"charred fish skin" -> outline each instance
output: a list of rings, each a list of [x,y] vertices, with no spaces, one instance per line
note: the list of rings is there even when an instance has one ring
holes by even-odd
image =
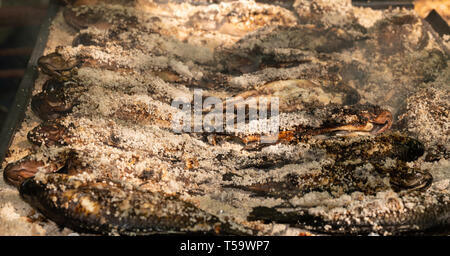
[[[386,158],[397,159],[406,162],[414,161],[424,154],[425,150],[423,143],[416,139],[407,135],[397,132],[390,132],[373,137],[360,137],[355,139],[349,138],[333,138],[318,141],[317,145],[325,149],[330,154],[334,156],[337,161],[344,161],[350,159],[360,159],[374,163],[378,162]]]
[[[67,128],[56,121],[46,121],[31,130],[27,135],[28,141],[35,145],[39,146],[44,145],[48,147],[53,146],[66,146],[70,140],[70,136]]]
[[[38,172],[38,168],[43,166],[43,161],[32,160],[28,158],[23,159],[18,161],[10,164],[6,166],[3,172],[3,177],[6,183],[11,185],[17,188],[19,188],[23,181],[28,178],[33,177]]]
[[[307,209],[290,208],[283,205],[276,207],[255,207],[249,215],[248,220],[253,221],[259,220],[268,223],[274,222],[287,224],[296,227],[305,228],[319,234],[334,235],[369,235],[375,232],[383,234],[396,235],[432,235],[439,231],[447,235],[450,224],[450,217],[448,213],[450,210],[450,205],[447,199],[439,197],[437,203],[428,207],[424,210],[408,209],[401,213],[386,214],[376,217],[360,218],[350,217],[338,220],[328,220],[321,217],[309,214]]]
[[[319,107],[313,104],[300,111],[279,114],[278,118],[280,126],[275,138],[275,143],[263,143],[261,140],[262,136],[268,134],[244,132],[226,132],[220,133],[204,134],[212,136],[213,145],[218,137],[228,137],[241,143],[246,151],[259,151],[263,148],[272,145],[281,143],[286,144],[297,144],[300,142],[308,143],[310,139],[318,136],[325,138],[321,141],[325,141],[329,137],[331,142],[335,138],[344,137],[367,136],[380,134],[387,131],[392,127],[393,119],[391,112],[375,105],[369,104],[342,105],[332,104]],[[245,120],[243,126],[249,121]]]
[[[69,81],[73,76],[76,72],[76,68],[82,63],[78,60],[73,58],[66,59],[57,51],[44,56],[43,56],[38,59],[38,66],[41,71],[42,72],[60,81]]]
[[[32,97],[31,106],[33,112],[43,120],[54,120],[62,117],[66,115],[71,112],[74,105],[73,102],[69,102],[69,101],[65,95],[64,88],[64,83],[52,78],[52,79],[47,80],[43,86],[43,91]]]
[[[19,189],[22,183],[26,180],[35,176],[38,172],[47,173],[59,172],[69,163],[73,162],[72,158],[74,154],[72,151],[67,151],[63,150],[51,160],[43,158],[44,159],[38,159],[35,155],[31,154],[15,162],[8,164],[5,168],[3,172],[3,176],[6,183],[10,185],[14,186]]]
[[[433,179],[432,175],[426,170],[421,170],[407,166],[407,162],[413,161],[423,155],[423,145],[415,139],[399,133],[390,133],[373,137],[344,138],[310,139],[309,144],[310,148],[307,154],[314,155],[325,154],[330,163],[322,166],[313,173],[298,174],[294,169],[279,180],[272,180],[268,179],[264,182],[249,185],[225,184],[224,188],[232,188],[250,192],[254,196],[288,199],[298,196],[302,196],[310,192],[328,192],[334,195],[350,194],[357,191],[369,195],[374,195],[378,192],[387,190],[402,191],[425,191],[431,186]],[[274,168],[282,168],[287,166],[307,164],[307,159],[284,159],[282,155],[269,159],[263,154],[256,154],[234,173],[238,176],[240,171],[250,168],[264,172],[267,167]],[[370,173],[371,179],[367,178]],[[388,183],[384,180],[388,178]]]
[[[78,31],[85,29],[89,27],[95,27],[99,29],[105,30],[113,26],[121,26],[124,28],[136,25],[137,19],[135,16],[126,16],[119,12],[113,14],[105,12],[105,10],[101,8],[96,7],[94,2],[93,5],[91,5],[85,3],[80,4],[76,6],[71,5],[64,8],[63,12],[63,16],[66,23],[74,29]],[[125,5],[129,4],[133,4],[133,1],[115,1],[119,4]],[[118,19],[123,23],[117,23]]]
[[[319,148],[324,148],[329,156],[334,160],[333,164],[322,167],[321,174],[312,176],[308,174],[303,177],[296,174],[289,174],[279,181],[241,186],[233,188],[248,191],[254,196],[270,196],[282,199],[286,202],[275,207],[255,207],[248,217],[249,221],[259,220],[268,223],[272,222],[283,223],[325,234],[358,235],[369,234],[373,232],[397,235],[404,234],[423,234],[436,227],[448,227],[450,220],[448,213],[449,207],[448,198],[444,195],[436,194],[436,199],[431,200],[427,198],[435,192],[429,189],[434,178],[428,171],[409,167],[406,161],[415,161],[424,154],[424,145],[417,140],[397,132],[391,132],[371,138],[337,138],[320,141],[315,140],[314,144]],[[289,202],[308,193],[315,192],[324,192],[337,198],[343,195],[350,195],[356,192],[376,196],[390,190],[396,191],[402,197],[386,200],[386,207],[393,207],[390,212],[366,216],[364,214],[350,213],[352,207],[347,208],[341,215],[327,217],[314,213],[313,207],[300,206],[296,207]],[[427,207],[420,209],[403,207],[408,199],[404,198],[414,198],[416,204],[418,200]],[[371,165],[372,176],[371,181],[361,173],[360,167]],[[383,183],[383,177],[388,177],[389,183]],[[373,182],[377,179],[381,180],[378,184]]]
[[[201,210],[189,203],[181,200],[176,196],[164,195],[160,193],[143,192],[127,190],[117,183],[110,181],[87,183],[82,183],[76,180],[71,180],[69,176],[64,174],[50,174],[45,177],[45,182],[38,181],[34,178],[27,179],[20,186],[20,195],[25,201],[61,226],[70,228],[79,232],[95,233],[109,235],[116,233],[122,235],[146,235],[158,233],[176,234],[181,233],[218,234],[243,234],[242,231],[232,229],[229,223],[221,221],[216,217]]]
[[[32,97],[31,107],[34,113],[38,116],[43,120],[54,120],[59,118],[65,115],[70,112],[72,108],[72,104],[67,104],[64,95],[50,94],[43,92],[36,95]]]
[[[228,188],[237,189],[248,192],[254,197],[271,197],[277,199],[289,200],[295,197],[301,197],[312,192],[327,192],[333,195],[338,196],[345,194],[350,194],[356,192],[360,192],[366,195],[376,195],[376,193],[388,190],[392,190],[398,192],[412,192],[417,191],[424,192],[431,186],[433,179],[432,175],[428,172],[410,168],[406,169],[404,165],[399,164],[390,168],[388,173],[383,169],[375,167],[370,180],[359,172],[363,165],[351,165],[336,164],[322,167],[320,174],[310,175],[304,175],[288,174],[276,181],[269,180],[264,183],[259,183],[248,185],[223,185],[222,188]],[[386,177],[389,183],[384,182]]]

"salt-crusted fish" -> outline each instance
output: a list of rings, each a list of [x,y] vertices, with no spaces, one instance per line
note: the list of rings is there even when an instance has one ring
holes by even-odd
[[[341,13],[332,20],[326,12],[333,12],[332,3],[319,1],[319,8],[309,8],[310,1],[296,1],[294,5],[279,5],[240,1],[211,4],[195,1],[156,3],[113,0],[100,4],[95,1],[65,7],[56,28],[71,34],[66,44],[48,50],[39,62],[43,87],[37,87],[31,102],[31,111],[43,122],[22,132],[27,135],[29,155],[18,161],[9,161],[3,173],[6,182],[18,188],[23,199],[57,224],[81,232],[108,234],[192,233],[270,235],[277,234],[281,225],[292,233],[303,230],[336,234],[397,234],[418,233],[449,227],[449,204],[448,105],[449,58],[441,40],[428,31],[426,23],[409,11],[386,11],[380,19],[368,27],[351,7],[340,2]],[[271,134],[250,130],[250,110],[262,111],[262,104],[244,107],[243,131],[220,130],[174,131],[172,121],[180,110],[171,104],[178,100],[193,111],[199,99],[204,102],[209,96],[223,103],[224,110],[215,112],[213,107],[201,109],[200,119],[214,112],[225,121],[226,107],[237,107],[239,99],[279,99],[279,112],[261,121],[278,118],[280,126]],[[194,89],[202,89],[202,95],[196,99]],[[238,111],[231,111],[232,120],[237,120]],[[263,140],[264,136],[273,136],[269,144]],[[194,121],[187,126],[192,128],[199,124]]]

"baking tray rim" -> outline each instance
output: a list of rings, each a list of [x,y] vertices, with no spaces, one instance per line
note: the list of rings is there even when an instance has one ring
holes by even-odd
[[[30,102],[36,78],[38,77],[37,61],[42,55],[47,45],[48,37],[50,33],[50,27],[54,18],[60,9],[60,5],[55,0],[51,0],[49,6],[46,17],[41,27],[32,53],[29,60],[23,77],[20,83],[5,122],[1,130],[0,137],[0,168],[2,166],[7,154],[9,148],[15,135],[17,130],[24,120],[26,110]]]

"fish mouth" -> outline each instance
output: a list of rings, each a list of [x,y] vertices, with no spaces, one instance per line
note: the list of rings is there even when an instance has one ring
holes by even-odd
[[[44,164],[42,161],[28,160],[24,161],[20,161],[16,163],[10,164],[6,167],[3,174],[5,182],[10,185],[15,186],[17,189],[23,181],[29,178],[34,176],[38,171],[39,169],[38,168],[43,166]]]

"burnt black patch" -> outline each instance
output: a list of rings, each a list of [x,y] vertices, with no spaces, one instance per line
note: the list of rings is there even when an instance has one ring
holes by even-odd
[[[79,33],[74,39],[72,43],[72,46],[75,47],[79,45],[88,46],[101,46],[104,44],[101,44],[95,40],[93,35],[88,33]]]

